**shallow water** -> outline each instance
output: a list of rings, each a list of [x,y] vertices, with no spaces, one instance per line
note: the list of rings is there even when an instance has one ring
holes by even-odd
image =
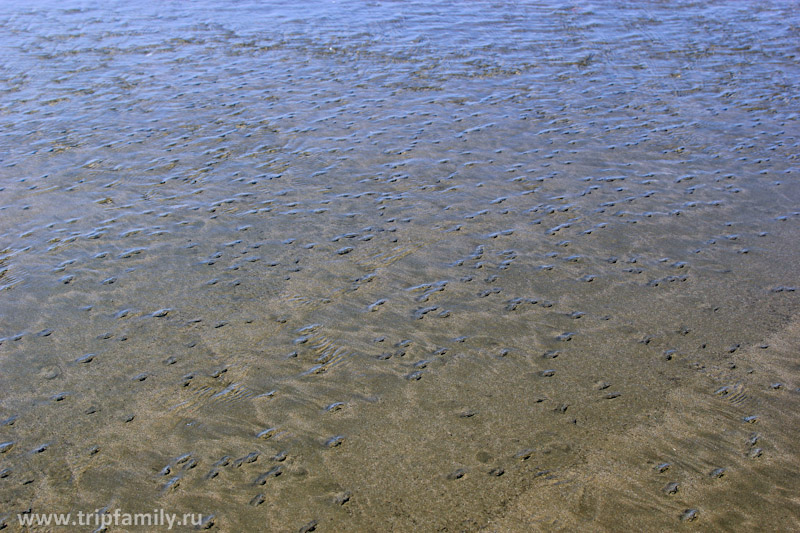
[[[308,2],[301,12],[270,2],[195,3],[34,2],[0,6],[0,524],[16,531],[18,513],[95,511],[203,513],[205,526],[222,531],[351,531],[708,530],[800,530],[798,417],[800,384],[798,112],[800,8],[789,2],[563,4],[556,2]]]

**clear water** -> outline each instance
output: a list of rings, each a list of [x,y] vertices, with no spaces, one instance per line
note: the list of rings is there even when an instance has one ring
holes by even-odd
[[[800,11],[796,2],[596,2],[303,2],[200,2],[8,2],[0,8],[0,445],[0,523],[16,530],[18,513],[95,511],[203,513],[205,526],[222,531],[399,531],[669,530],[687,521],[702,531],[800,529],[798,450],[800,204],[798,103]]]

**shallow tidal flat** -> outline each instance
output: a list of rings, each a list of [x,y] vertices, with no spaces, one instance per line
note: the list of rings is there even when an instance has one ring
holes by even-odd
[[[268,4],[241,4],[234,13],[199,2],[162,8],[0,9],[6,51],[0,80],[0,528],[16,531],[18,513],[95,511],[202,513],[202,528],[221,531],[786,531],[800,529],[800,365],[800,208],[797,39],[798,15],[779,4],[752,11],[694,4],[629,6],[597,11],[556,5],[406,4],[402,16],[385,4],[363,5],[361,14],[319,4],[309,19]]]

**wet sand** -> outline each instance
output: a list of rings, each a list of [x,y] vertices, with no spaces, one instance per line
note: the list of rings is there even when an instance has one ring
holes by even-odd
[[[103,511],[202,513],[202,528],[223,531],[538,531],[800,530],[798,419],[800,411],[800,255],[796,40],[797,14],[785,6],[618,6],[606,10],[551,5],[463,6],[408,3],[402,13],[385,4],[363,5],[358,17],[347,8],[318,4],[307,18],[275,6],[243,3],[230,12],[199,4],[130,10],[121,6],[0,11],[9,53],[2,70],[0,203],[0,526],[16,531],[18,513]]]

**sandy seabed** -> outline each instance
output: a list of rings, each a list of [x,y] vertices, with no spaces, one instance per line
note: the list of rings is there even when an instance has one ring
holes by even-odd
[[[800,529],[800,365],[800,268],[796,32],[799,16],[789,8],[645,4],[598,9],[517,3],[512,6],[407,4],[401,17],[387,4],[369,4],[359,14],[317,3],[310,19],[270,4],[241,4],[235,13],[199,2],[165,8],[89,5],[79,8],[0,10],[8,51],[2,69],[0,192],[0,529],[19,530],[19,513],[139,512],[199,513],[202,529],[225,531],[787,531]],[[143,530],[115,524],[108,531]]]

